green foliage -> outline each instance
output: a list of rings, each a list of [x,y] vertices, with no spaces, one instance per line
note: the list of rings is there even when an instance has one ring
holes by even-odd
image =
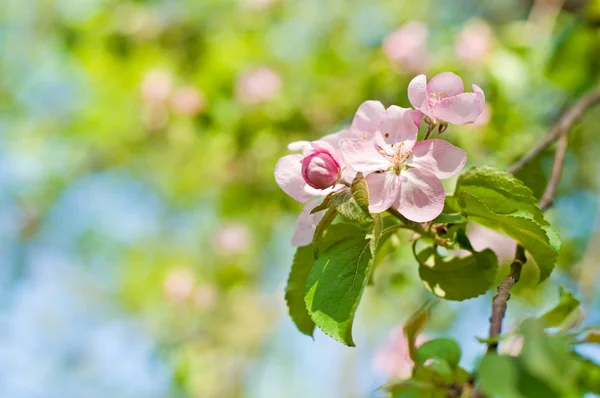
[[[308,275],[314,264],[313,248],[312,244],[298,248],[294,257],[291,271],[288,280],[285,295],[286,302],[288,307],[289,314],[299,331],[307,335],[312,336],[314,331],[315,325],[307,311],[304,301],[304,292]]]
[[[502,232],[516,240],[520,244],[531,254],[537,265],[539,270],[539,281],[542,282],[550,275],[555,265],[559,248],[559,242],[553,229],[550,225],[543,226],[538,223],[527,214],[520,211],[509,214],[505,214],[497,213],[491,210],[483,203],[472,195],[467,193],[463,193],[460,198],[460,203],[464,211],[470,219],[489,228]]]
[[[508,172],[492,167],[473,167],[459,178],[454,195],[457,199],[462,212],[471,220],[512,237],[518,242],[531,254],[539,269],[539,282],[544,281],[550,274],[554,268],[561,243],[557,233],[544,218],[543,214],[532,191],[519,180]]]
[[[461,357],[461,348],[455,340],[447,338],[439,338],[432,340],[426,342],[416,349],[416,354],[417,360],[415,365],[423,366],[428,359],[435,359],[445,361],[453,370],[457,367]]]
[[[371,218],[369,213],[364,210],[358,203],[351,188],[346,188],[333,194],[331,201],[331,206],[335,207],[342,216],[348,220],[361,222],[364,221],[370,221]],[[360,184],[353,189],[359,194],[359,198],[363,198],[361,193]]]
[[[411,316],[404,326],[404,333],[407,339],[410,357],[415,362],[418,360],[416,352],[416,347],[415,345],[417,336],[422,332],[429,317],[429,313],[434,304],[434,301],[428,301],[417,311]]]
[[[337,211],[333,206],[327,209],[325,214],[321,220],[317,225],[313,237],[313,242],[312,242],[315,252],[315,257],[319,256],[318,255],[318,249],[322,238],[324,233],[327,228],[333,221],[337,215]]]
[[[352,335],[352,325],[359,302],[370,275],[373,258],[371,240],[378,240],[380,236],[375,236],[370,240],[366,240],[363,235],[351,237],[346,237],[323,251],[317,259],[309,274],[306,287],[305,302],[309,313],[314,322],[324,333],[349,346],[354,346]]]
[[[545,327],[559,327],[563,330],[567,330],[577,325],[581,319],[582,315],[581,311],[579,307],[580,303],[568,290],[561,286],[559,293],[559,302],[555,307],[544,314],[539,319]]]
[[[439,255],[431,246],[418,253],[419,275],[429,290],[439,297],[449,300],[462,300],[479,296],[487,291],[494,281],[497,272],[498,262],[495,253],[489,249],[479,252],[473,251],[470,255],[463,257],[452,257],[447,259]]]
[[[563,334],[550,335],[545,332],[543,322],[535,319],[528,319],[520,326],[520,332],[524,340],[523,348],[518,357],[502,356],[491,354],[487,355],[481,360],[477,372],[477,377],[481,390],[488,396],[504,398],[571,397],[579,397],[585,393],[598,391],[598,385],[596,381],[600,380],[600,369],[597,365],[582,357],[572,352],[568,338]]]
[[[366,179],[364,178],[363,174],[359,172],[352,181],[351,188],[352,195],[357,204],[365,215],[369,216],[369,197],[368,188],[366,183]]]

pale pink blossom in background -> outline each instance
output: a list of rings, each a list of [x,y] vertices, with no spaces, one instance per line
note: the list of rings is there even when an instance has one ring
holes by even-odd
[[[345,139],[340,141],[341,152],[346,164],[356,171],[364,173],[368,185],[370,202],[369,210],[374,213],[379,213],[393,207],[410,220],[418,222],[431,221],[441,213],[444,204],[445,192],[440,179],[450,178],[463,168],[466,161],[466,153],[461,149],[443,140],[433,139],[417,142],[418,129],[414,122],[413,111],[395,106],[391,106],[379,117],[372,115],[375,120],[375,133],[371,139]]]
[[[163,289],[168,300],[177,303],[185,301],[193,292],[195,283],[193,275],[190,270],[183,268],[178,268],[169,272],[164,282]]]
[[[512,335],[501,341],[500,340],[498,352],[501,354],[507,355],[515,357],[519,355],[522,350],[524,342],[523,336],[519,335]]]
[[[204,284],[205,285],[200,285],[195,288],[192,294],[192,301],[193,305],[199,309],[204,310],[210,310],[216,307],[217,301],[217,290],[214,285]]]
[[[278,2],[280,0],[241,0],[241,4],[247,8],[257,10],[264,10],[269,8]]]
[[[467,231],[467,235],[474,249],[478,251],[481,251],[488,248],[495,252],[500,263],[510,262],[514,258],[516,247],[516,241],[505,235],[477,224],[470,223]]]
[[[416,21],[412,21],[407,23],[397,30],[387,35],[383,42],[383,50],[388,59],[397,67],[402,71],[414,73],[424,72],[429,62],[428,42],[429,32],[428,28],[424,23]]]
[[[414,363],[410,357],[407,337],[404,333],[403,326],[397,326],[390,331],[385,345],[376,352],[373,361],[373,367],[376,372],[387,379],[407,379],[411,377]],[[416,337],[415,345],[419,346],[428,340],[425,336],[420,335]]]
[[[492,51],[494,46],[494,32],[488,23],[482,20],[477,19],[472,21],[464,27],[457,37],[455,44],[456,57],[466,63],[482,63]]]
[[[154,69],[146,73],[140,87],[142,99],[146,102],[153,104],[165,102],[172,91],[172,77],[169,72],[162,70]]]
[[[215,232],[213,244],[215,251],[221,255],[226,256],[233,256],[247,251],[251,244],[251,235],[250,231],[246,225],[241,223],[230,223],[222,226]]]
[[[471,126],[478,127],[483,127],[487,125],[491,119],[492,115],[492,110],[491,106],[487,103],[485,103],[482,112],[476,120]]]
[[[480,87],[476,85],[472,85],[474,93],[465,93],[462,78],[451,72],[444,72],[433,77],[428,83],[425,75],[420,75],[416,77],[409,83],[408,90],[408,96],[412,105],[433,120],[439,122],[447,122],[455,124],[466,124],[475,122],[481,113],[485,103],[485,97],[483,92]]]
[[[205,96],[197,89],[191,86],[177,89],[172,93],[171,100],[171,106],[174,113],[187,116],[193,116],[201,112],[205,109]]]
[[[251,105],[270,101],[278,95],[282,87],[282,79],[275,71],[267,67],[260,67],[249,71],[240,76],[237,82],[236,91],[236,97],[241,103]]]

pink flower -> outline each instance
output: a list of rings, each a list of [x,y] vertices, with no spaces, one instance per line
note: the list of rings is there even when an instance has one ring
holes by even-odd
[[[383,50],[388,59],[396,66],[407,72],[423,72],[426,68],[429,61],[429,56],[427,44],[429,33],[427,26],[421,22],[413,21],[407,23],[397,30],[387,35],[383,42]]]
[[[511,238],[505,235],[477,224],[470,224],[470,225],[467,231],[467,235],[474,249],[478,251],[482,251],[488,248],[495,252],[500,263],[506,263],[510,261],[514,258],[517,242]]]
[[[338,179],[340,171],[340,165],[335,159],[333,154],[326,149],[318,148],[313,152],[302,160],[302,176],[307,184],[316,189],[325,189],[334,185]]]
[[[303,154],[293,154],[282,157],[276,165],[274,174],[277,183],[283,191],[299,202],[306,202],[316,197],[321,197],[308,203],[298,218],[295,232],[291,242],[295,246],[304,246],[311,242],[316,226],[324,215],[325,211],[310,214],[313,208],[321,202],[322,198],[342,185],[337,185],[340,173],[350,179],[354,177],[355,172],[348,168],[342,173],[343,163],[334,145],[325,140],[310,142],[303,141],[292,143],[287,147],[291,150],[303,150]],[[336,141],[332,135],[328,140],[337,145]]]
[[[174,112],[181,115],[188,116],[193,116],[205,109],[205,99],[202,93],[193,87],[184,87],[173,92],[171,99],[171,105]]]
[[[458,58],[466,63],[479,63],[485,60],[485,59],[492,50],[494,43],[494,34],[491,28],[485,21],[479,20],[474,20],[464,27],[458,36],[455,45],[455,51]]]
[[[444,72],[433,77],[428,84],[425,75],[420,75],[414,78],[410,83],[408,87],[408,96],[412,105],[433,120],[439,122],[447,122],[455,124],[466,124],[475,122],[483,109],[485,101],[485,97],[481,88],[476,85],[472,85],[474,93],[464,93],[464,86],[461,78],[452,72]]]
[[[151,70],[146,73],[140,87],[141,93],[143,100],[149,103],[160,103],[165,101],[170,93],[172,88],[172,77],[170,73],[162,70]]]
[[[269,101],[275,97],[280,92],[282,85],[282,81],[279,75],[274,71],[267,67],[261,67],[244,73],[238,80],[236,88],[236,98],[242,103],[251,105]]]
[[[411,377],[414,364],[409,353],[408,341],[404,333],[403,326],[397,326],[391,330],[384,346],[376,352],[373,362],[373,366],[376,371],[388,379],[407,379]],[[420,335],[416,337],[415,345],[419,346],[428,340],[425,336]]]
[[[340,142],[342,154],[346,163],[356,171],[365,174],[369,191],[370,201],[369,210],[374,213],[382,212],[393,206],[408,219],[418,222],[431,221],[441,213],[444,204],[445,192],[440,179],[448,178],[458,173],[463,167],[466,161],[466,155],[464,151],[443,140],[434,139],[417,142],[417,128],[413,122],[412,110],[391,106],[380,118],[374,138],[369,140],[359,139],[347,139]]]
[[[251,233],[246,225],[241,223],[229,223],[221,226],[215,233],[214,238],[213,245],[217,253],[224,256],[231,256],[243,253],[248,250],[251,243]]]
[[[165,280],[163,287],[167,299],[174,302],[182,302],[188,298],[192,294],[194,287],[194,275],[188,269],[180,268],[181,269],[176,269],[170,272]]]

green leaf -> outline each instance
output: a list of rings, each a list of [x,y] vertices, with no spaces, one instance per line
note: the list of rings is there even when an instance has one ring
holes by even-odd
[[[483,167],[473,167],[459,177],[455,192],[455,197],[460,198],[465,192],[480,200],[489,209],[494,213],[503,214],[509,214],[519,211],[536,221],[543,226],[547,224],[539,207],[536,199],[532,192],[526,185],[511,174],[501,169],[487,166]]]
[[[432,221],[435,224],[463,224],[467,222],[467,218],[465,217],[461,214],[446,214],[442,213]]]
[[[312,244],[298,248],[295,254],[285,293],[285,298],[288,308],[289,314],[299,331],[306,335],[313,336],[315,325],[307,311],[304,301],[304,293],[308,275],[314,264],[313,248]]]
[[[416,348],[415,344],[417,336],[422,332],[428,319],[430,311],[434,304],[434,301],[427,301],[420,309],[413,314],[405,324],[403,329],[408,342],[409,352],[411,358],[414,362],[418,362],[418,358],[416,354]]]
[[[530,253],[538,267],[540,273],[539,282],[541,282],[549,276],[553,269],[556,262],[559,246],[556,233],[549,225],[543,226],[538,223],[534,220],[528,217],[524,217],[519,211],[512,214],[500,214],[493,211],[471,194],[463,193],[460,198],[460,203],[464,211],[470,219],[489,228],[502,232],[516,240]]]
[[[351,221],[371,221],[371,217],[369,213],[364,211],[364,209],[359,205],[354,197],[351,188],[346,188],[337,192],[332,196],[331,203],[338,211],[342,216]]]
[[[471,255],[464,257],[454,257],[447,260],[436,253],[432,247],[428,247],[419,253],[418,257],[419,267],[419,275],[428,290],[440,297],[449,300],[462,300],[475,297],[485,293],[493,283],[497,274],[498,262],[495,254],[491,249],[486,249],[481,252],[474,251]]]
[[[582,315],[579,307],[580,303],[571,293],[562,286],[561,285],[559,293],[559,303],[555,307],[544,314],[539,318],[545,327],[560,327],[566,330],[576,325],[580,319]]]
[[[360,171],[355,177],[351,185],[351,189],[352,195],[357,204],[365,215],[369,215],[369,195],[366,180]]]
[[[518,388],[519,372],[519,367],[517,359],[508,356],[486,355],[481,361],[477,373],[477,379],[481,390],[486,396],[508,398],[525,398],[520,392]]]
[[[439,339],[429,340],[416,349],[417,364],[421,366],[429,359],[436,359],[445,361],[449,365],[451,369],[457,368],[461,357],[461,348],[455,340],[447,338],[437,338]]]
[[[312,244],[313,244],[315,258],[318,256],[318,249],[322,238],[325,231],[333,221],[337,215],[337,211],[334,207],[330,207],[325,214],[321,220],[317,225],[314,233],[313,238]]]
[[[328,209],[330,206],[332,197],[335,193],[329,193],[320,204],[311,210],[310,214],[313,214],[320,211]]]
[[[348,237],[334,244],[322,252],[311,270],[308,277],[305,294],[305,303],[311,317],[317,326],[325,333],[340,342],[349,346],[354,346],[352,335],[352,325],[359,302],[371,271],[372,259],[370,240],[360,237]]]

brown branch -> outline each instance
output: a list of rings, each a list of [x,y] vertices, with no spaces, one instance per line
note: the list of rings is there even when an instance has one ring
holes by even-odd
[[[570,129],[586,110],[600,101],[600,87],[586,94],[562,115],[558,121],[550,130],[546,136],[534,147],[520,159],[511,166],[508,171],[513,174],[517,172],[530,162],[562,135],[567,134]]]
[[[497,293],[492,300],[492,314],[490,319],[489,340],[487,352],[496,352],[498,347],[498,343],[497,339],[500,335],[502,330],[502,322],[507,309],[507,303],[510,298],[510,289],[519,281],[522,268],[526,261],[525,250],[521,245],[517,245],[515,257],[511,265],[511,272],[500,284],[497,289]]]

